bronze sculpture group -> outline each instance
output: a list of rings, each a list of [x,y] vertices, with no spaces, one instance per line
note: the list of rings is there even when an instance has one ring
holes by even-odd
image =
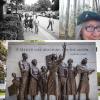
[[[87,63],[88,59],[86,58],[82,59],[81,64],[76,66],[73,66],[73,59],[69,58],[66,65],[63,61],[65,57],[66,53],[66,46],[64,43],[63,48],[63,52],[62,56],[61,54],[57,56],[56,54],[47,55],[46,58],[46,66],[42,66],[40,71],[37,66],[37,60],[35,59],[32,60],[30,65],[28,61],[27,62],[28,57],[26,53],[22,53],[22,58],[24,58],[20,61],[19,62],[19,66],[21,73],[21,78],[17,78],[15,73],[13,76],[14,78],[12,82],[15,87],[17,92],[15,92],[17,95],[17,100],[28,100],[28,95],[32,96],[31,97],[31,100],[35,100],[35,96],[37,96],[40,91],[41,100],[45,100],[45,96],[47,93],[47,100],[50,100],[50,95],[52,95],[56,96],[56,100],[69,100],[69,95],[73,95],[73,100],[77,100],[76,97],[77,93],[78,95],[78,100],[80,100],[80,95],[81,93],[85,93],[86,95],[86,100],[89,100],[89,86],[90,88],[89,81],[89,74],[90,74],[96,70],[92,69],[88,69],[87,67]],[[76,77],[78,73],[80,76],[80,81],[78,86],[77,88],[76,81]]]

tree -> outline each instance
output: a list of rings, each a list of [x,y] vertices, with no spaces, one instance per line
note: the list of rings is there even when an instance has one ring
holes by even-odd
[[[98,86],[100,86],[100,72],[98,72],[97,75],[98,82]]]
[[[51,7],[51,2],[48,0],[38,0],[37,4],[38,4],[39,9],[43,9],[41,10],[47,11],[49,7],[50,9]]]
[[[68,39],[69,35],[68,37],[68,31],[69,27],[68,29],[69,22],[69,18],[70,8],[70,0],[67,0],[67,4],[66,13],[66,19],[65,32],[65,39]]]
[[[100,0],[95,0],[96,10],[99,14],[100,12]]]
[[[33,12],[37,11],[35,12],[40,11],[41,11],[41,8],[39,4],[36,3],[32,5],[31,8]]]
[[[74,28],[73,32],[74,36],[75,36],[74,32],[75,33],[76,22],[76,18],[77,8],[77,0],[74,0]]]
[[[24,3],[24,0],[10,0],[10,5],[12,10],[16,10],[16,14],[18,9],[19,4]]]
[[[3,6],[5,3],[5,1],[1,0],[0,1],[0,21],[4,20],[3,19]]]
[[[57,11],[55,10],[59,10],[59,0],[53,0],[51,1],[55,4],[52,5],[52,10]]]
[[[7,50],[2,43],[2,41],[0,41],[0,60],[5,61],[6,59],[7,54]]]
[[[85,9],[85,0],[83,0],[83,12]]]
[[[1,81],[4,82],[5,73],[4,70],[4,64],[6,61],[7,51],[3,44],[3,41],[0,41],[0,83]]]

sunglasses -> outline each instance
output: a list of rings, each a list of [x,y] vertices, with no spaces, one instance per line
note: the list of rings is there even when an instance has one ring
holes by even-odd
[[[91,25],[87,25],[89,26],[84,26],[85,30],[88,32],[94,32],[95,31],[100,32],[100,25],[95,26]]]

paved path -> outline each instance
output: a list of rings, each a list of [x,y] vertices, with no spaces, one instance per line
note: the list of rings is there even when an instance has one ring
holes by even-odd
[[[49,28],[47,31],[48,21],[49,19],[45,17],[42,17],[38,16],[39,24],[39,30],[38,34],[35,34],[34,29],[33,27],[33,32],[29,31],[28,29],[26,32],[24,28],[24,39],[27,40],[57,40],[59,36],[59,21],[58,20],[54,20],[54,24],[55,22],[54,27],[53,31],[52,32]]]

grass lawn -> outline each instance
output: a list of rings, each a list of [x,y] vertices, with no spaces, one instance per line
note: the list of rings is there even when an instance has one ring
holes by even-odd
[[[100,93],[98,93],[98,96],[100,96]]]
[[[0,96],[4,96],[5,94],[5,92],[0,92]]]

